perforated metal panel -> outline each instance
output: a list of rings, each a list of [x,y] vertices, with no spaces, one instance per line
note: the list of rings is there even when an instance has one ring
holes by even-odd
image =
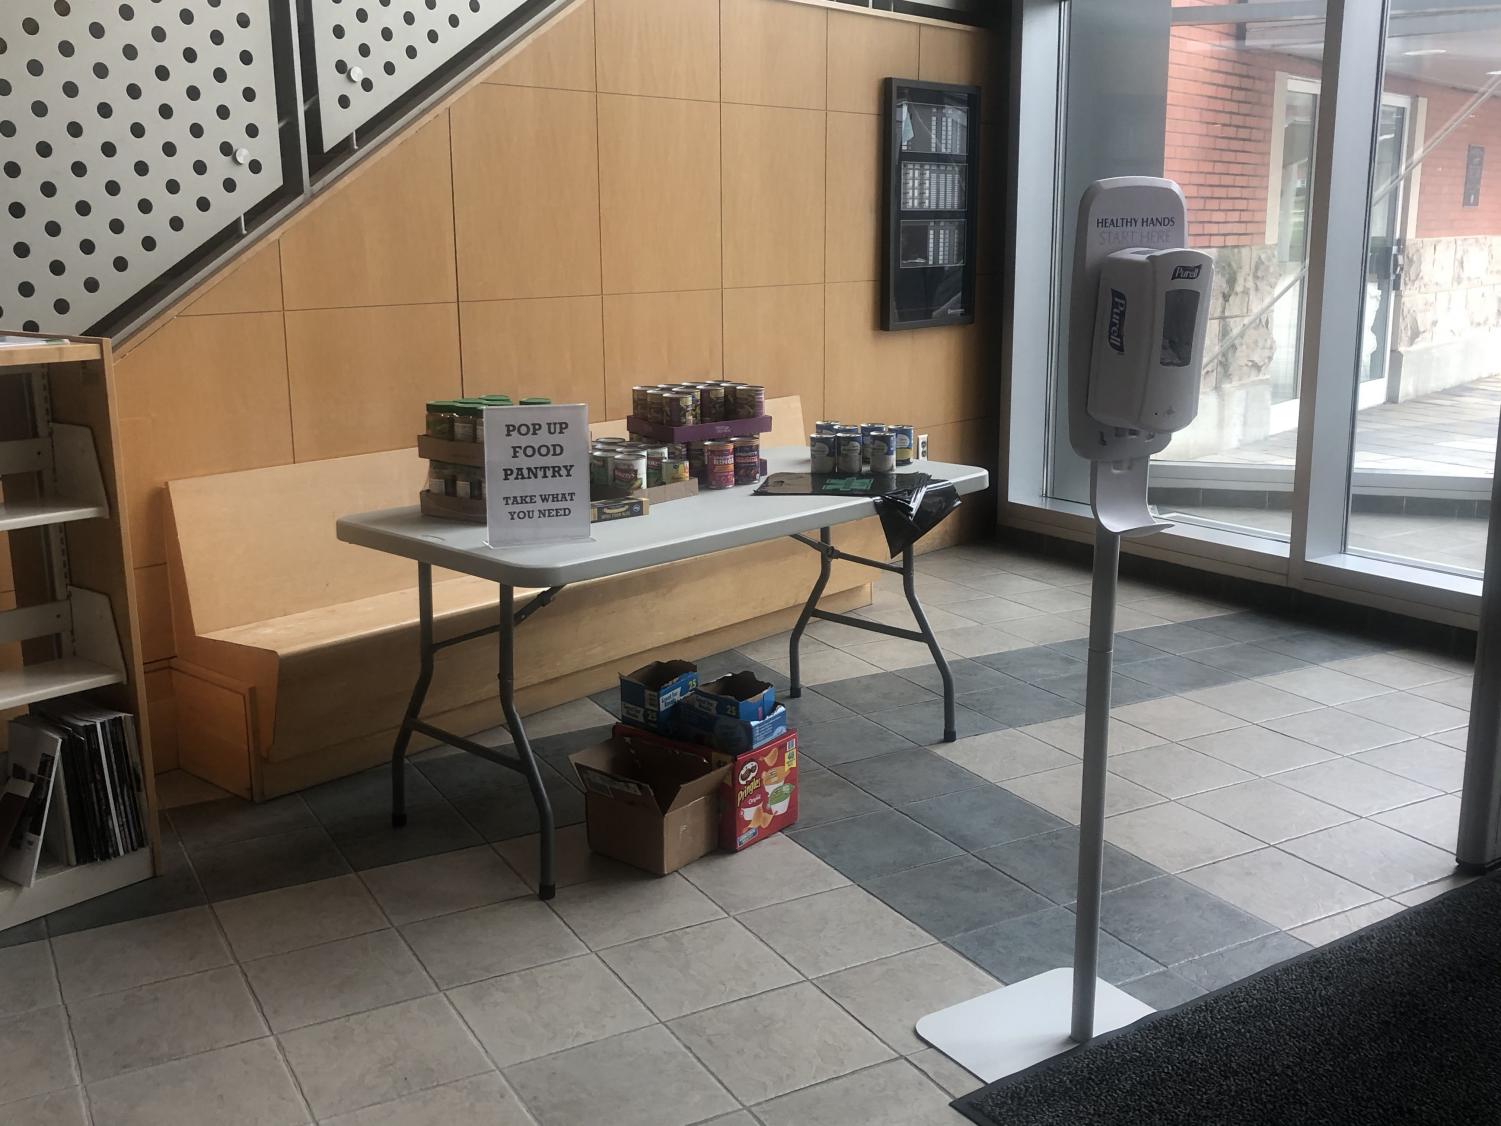
[[[312,0],[313,38],[324,152],[334,147],[522,6],[523,0]]]
[[[80,332],[157,279],[178,261],[281,185],[282,175],[268,0],[0,0],[0,262],[0,325],[63,332]]]

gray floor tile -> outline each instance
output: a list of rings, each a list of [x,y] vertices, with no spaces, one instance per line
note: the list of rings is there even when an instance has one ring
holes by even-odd
[[[1389,898],[1451,875],[1455,865],[1452,850],[1443,850],[1371,821],[1358,820],[1282,843],[1282,849]]]
[[[195,848],[219,845],[296,830],[317,827],[318,822],[300,795],[292,794],[272,801],[257,803],[233,797],[177,808],[170,812],[171,822],[185,845]]]
[[[50,914],[46,919],[46,932],[55,938],[78,931],[184,910],[207,903],[207,898],[182,844],[176,838],[164,838],[162,844],[163,874],[153,879],[142,881]],[[4,945],[4,936],[0,934],[0,945]]]
[[[658,1019],[666,1020],[799,981],[801,976],[763,942],[734,919],[720,919],[607,949],[600,955],[608,966],[649,1006]]]
[[[268,1032],[238,967],[226,967],[69,1003],[70,1020],[84,1082],[89,1083],[190,1055],[262,1037]]]
[[[1169,802],[1108,817],[1105,824],[1106,840],[1170,872],[1178,872],[1261,847],[1261,842],[1180,804]]]
[[[891,1057],[891,1050],[810,983],[803,983],[684,1017],[670,1023],[674,1033],[741,1101],[755,1103],[875,1064]]]
[[[482,846],[370,869],[362,873],[362,879],[393,925],[526,895],[529,888],[493,848]]]
[[[1102,924],[1105,930],[1165,966],[1207,954],[1273,931],[1272,924],[1251,915],[1171,875],[1106,893],[1102,898]]]
[[[956,855],[961,849],[900,813],[888,810],[858,816],[791,832],[793,839],[851,879],[862,880]]]
[[[787,708],[789,721],[799,728],[808,723],[824,723],[854,716],[855,712],[812,688],[805,687],[798,698],[780,698],[779,702]]]
[[[1038,680],[1055,677],[1082,670],[1085,663],[1081,656],[1072,655],[1063,647],[1073,642],[1067,642],[1051,645],[1041,645],[974,658],[978,663],[1026,683],[1034,683]]]
[[[1210,990],[1225,986],[1310,949],[1309,945],[1284,933],[1278,932],[1251,940],[1247,943],[1182,963],[1173,968],[1176,973],[1203,989]]]
[[[1429,739],[1415,739],[1357,753],[1350,758],[1446,792],[1452,792],[1462,788],[1466,753]]]
[[[498,1067],[504,1067],[654,1024],[656,1019],[596,956],[587,955],[478,982],[450,991],[450,999]]]
[[[1130,678],[1141,681],[1167,693],[1181,693],[1233,682],[1238,678],[1237,674],[1199,662],[1188,657],[1176,656],[1166,656],[1132,663],[1126,673]]]
[[[49,937],[45,920],[39,918],[28,922],[0,930],[0,949],[41,941]]]
[[[471,847],[483,843],[481,836],[456,809],[445,804],[410,811],[408,825],[394,827],[386,813],[373,814],[363,827],[366,831],[335,834],[335,843],[350,865],[356,871]]]
[[[714,852],[684,867],[681,874],[726,912],[733,915],[781,901],[844,886],[850,881],[784,834],[776,834],[739,853]]]
[[[1163,656],[1165,650],[1122,635],[1117,635],[1113,645],[1113,663],[1118,668],[1138,661]],[[1082,638],[1057,643],[1050,647],[1078,661],[1087,663],[1088,655],[1088,638]]]
[[[1320,664],[1378,653],[1393,648],[1357,636],[1328,631],[1310,630],[1263,640],[1262,644],[1271,649],[1298,657],[1311,663]]]
[[[1182,874],[1184,880],[1254,915],[1286,929],[1359,906],[1376,898],[1370,891],[1278,849],[1268,848],[1223,860]]]
[[[912,746],[886,755],[835,765],[831,769],[879,799],[894,805],[933,797],[975,787],[990,787],[986,781],[926,748]]]
[[[293,831],[277,835],[192,850],[190,854],[194,868],[209,900],[215,902],[336,876],[350,871],[350,867],[328,834],[320,828]]]
[[[1125,672],[1116,670],[1111,679],[1111,694],[1113,705],[1120,706],[1157,698],[1167,693],[1163,690],[1133,679]],[[1087,700],[1088,678],[1087,671],[1082,669],[1058,677],[1044,678],[1036,681],[1036,687],[1082,706]]]
[[[66,1089],[39,1095],[6,1105],[3,1110],[8,1120],[30,1126],[88,1126],[89,1120],[82,1087],[71,1087]]]
[[[1197,651],[1192,655],[1195,661],[1228,671],[1247,678],[1272,675],[1306,667],[1306,662],[1299,658],[1275,651],[1252,642],[1243,642],[1226,646]]]
[[[1119,635],[1123,639],[1150,647],[1167,653],[1179,655],[1226,645],[1226,635],[1218,631],[1210,632],[1188,623],[1174,623],[1124,631]],[[1211,618],[1209,622],[1218,621]]]
[[[1060,904],[1072,903],[1076,895],[1079,834],[1078,828],[1066,827],[1050,832],[979,851],[975,855],[1029,888]],[[1107,891],[1164,875],[1163,870],[1111,844],[1105,843],[1102,887]]]
[[[246,963],[243,968],[274,1033],[434,993],[434,985],[400,936],[393,930],[383,930],[272,956]]]
[[[232,960],[209,908],[200,907],[70,934],[53,940],[52,945],[63,996],[70,1001],[226,965]]]
[[[494,842],[538,832],[540,823],[535,803],[528,788],[523,788],[457,801],[454,807],[484,840]],[[581,823],[584,816],[583,795],[555,771],[544,775],[544,786],[550,801],[556,827]],[[464,847],[477,842],[469,838],[448,847]]]
[[[1352,816],[1343,810],[1283,786],[1274,778],[1255,780],[1184,798],[1180,803],[1269,844],[1300,836],[1350,820]]]
[[[981,1080],[963,1068],[937,1049],[929,1048],[906,1057],[908,1062],[920,1070],[953,1097],[957,1098],[978,1090],[983,1084]]]
[[[949,1096],[905,1059],[885,1063],[856,1075],[839,1078],[788,1094],[757,1107],[757,1113],[767,1126],[806,1126],[844,1121],[860,1123],[864,1126],[951,1126],[959,1120],[949,1106]]]
[[[389,815],[391,804],[391,774],[389,766],[380,766],[323,784],[302,792],[300,796],[325,827],[338,828],[349,820],[383,812]],[[409,811],[435,804],[441,804],[442,798],[415,763],[409,759],[405,765],[405,800]]]
[[[736,1102],[694,1056],[663,1026],[653,1026],[511,1067],[504,1074],[542,1126],[572,1126],[584,1123],[609,1123],[613,1126],[685,1126],[736,1109]]]
[[[1295,621],[1253,611],[1244,611],[1183,623],[1197,629],[1239,641],[1257,641],[1300,631],[1301,625]]]
[[[400,929],[420,961],[441,989],[560,960],[587,952],[583,945],[545,904],[535,900],[516,900],[415,922]]]
[[[855,816],[885,810],[885,805],[831,771],[799,778],[799,819],[796,827],[800,831]]]
[[[226,1108],[233,1108],[235,1126],[297,1126],[308,1121],[307,1110],[273,1040],[268,1037],[137,1071],[91,1085],[88,1092],[95,1126],[192,1126],[225,1121]]]
[[[1277,775],[1277,783],[1361,816],[1366,816],[1438,795],[1439,791],[1367,764],[1349,759],[1339,758]]]
[[[1186,745],[1252,774],[1266,776],[1328,760],[1335,754],[1287,734],[1257,726],[1244,726],[1230,730],[1194,737],[1184,741]]]
[[[593,951],[721,917],[723,913],[711,900],[677,872],[658,879],[643,877],[595,881],[560,890],[552,906],[558,915]]]
[[[870,719],[918,744],[938,744],[945,736],[945,720],[943,702],[936,698],[927,701],[871,713]],[[959,739],[998,729],[1006,725],[960,703],[955,704],[955,731]]]
[[[874,711],[933,699],[935,694],[894,672],[881,673],[822,684],[818,689],[821,694],[863,715],[868,715]]]
[[[1439,848],[1455,849],[1457,845],[1460,804],[1460,795],[1441,795],[1430,799],[1377,814],[1374,820]]]
[[[860,965],[817,979],[816,984],[899,1054],[911,1054],[927,1047],[915,1034],[915,1023],[927,1014],[993,991],[1000,983],[945,946],[932,945]]]
[[[293,1072],[316,1116],[324,1118],[399,1098],[419,1090],[490,1070],[490,1065],[444,997],[434,995],[288,1032],[279,1038]]]
[[[620,701],[618,687],[614,687],[591,695],[589,699],[616,718],[620,718]]]
[[[1052,906],[953,937],[948,943],[1001,981],[1010,984],[1049,970],[1070,966],[1073,960],[1076,921],[1073,913],[1064,907]],[[1114,984],[1153,972],[1161,968],[1157,963],[1108,934],[1101,934],[1099,948],[1099,975]]]
[[[50,946],[46,940],[37,941],[0,949],[0,1017],[59,1004],[62,1000],[54,971]]]
[[[238,958],[244,961],[385,928],[388,922],[358,877],[350,875],[222,902],[213,908]]]
[[[1002,686],[1015,683],[1015,679],[973,659],[956,659],[948,661],[956,695]],[[936,666],[930,663],[897,670],[898,674],[935,694],[942,694],[942,677]]]
[[[958,702],[963,706],[975,710],[1008,727],[1024,727],[1080,714],[1084,707],[1079,700],[1056,694],[1036,684],[1018,682],[966,694]],[[1044,678],[1045,683],[1053,678]]]
[[[1047,900],[976,857],[964,855],[919,868],[906,870],[866,881],[865,888],[938,939],[947,938],[1048,906]]]
[[[569,756],[579,750],[607,741],[611,736],[614,727],[614,723],[557,733],[529,739],[534,755],[549,766],[571,785],[577,780],[569,760]],[[520,781],[521,776],[515,772],[508,772]]]
[[[864,717],[853,715],[849,718],[798,726],[798,748],[810,759],[830,768],[849,762],[876,757],[917,746],[912,741]]]
[[[806,977],[815,977],[932,943],[933,937],[861,888],[848,887],[788,901],[739,916],[740,922]]]
[[[983,785],[903,805],[900,810],[920,823],[966,850],[973,851],[1062,828],[1065,824],[1061,819],[995,785]]]
[[[1170,970],[1161,970],[1122,984],[1120,988],[1160,1012],[1185,1003],[1201,995],[1206,991]]]
[[[1110,770],[1115,773],[1166,797],[1179,798],[1249,780],[1253,776],[1216,758],[1178,744],[1162,744],[1157,746],[1113,756],[1110,761]]]
[[[324,1120],[324,1126],[465,1126],[469,1123],[482,1123],[486,1126],[534,1126],[534,1121],[498,1073],[489,1072],[411,1094],[401,1099]]]
[[[4,1059],[5,1065],[0,1071],[0,1105],[76,1085],[79,1080],[69,1039],[68,1022],[63,1006],[51,1006],[0,1018],[0,1059]]]

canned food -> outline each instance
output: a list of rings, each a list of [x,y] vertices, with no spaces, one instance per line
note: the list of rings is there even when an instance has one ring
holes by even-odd
[[[705,480],[705,442],[695,442],[688,445],[688,459],[690,474],[694,479],[701,481]]]
[[[647,421],[658,424],[663,424],[665,416],[665,391],[658,387],[654,387],[647,390],[647,410],[644,417]]]
[[[592,446],[598,448],[617,447],[626,443],[627,439],[621,437],[611,436],[605,436],[592,439]]]
[[[867,458],[871,474],[891,473],[895,471],[896,441],[895,433],[889,429],[878,429],[870,432],[865,439]]]
[[[830,420],[815,421],[814,432],[818,434],[832,434],[838,431],[842,424],[836,421]]]
[[[648,393],[651,388],[647,385],[637,385],[632,387],[632,415],[639,418],[646,418],[648,411]]]
[[[478,433],[482,433],[481,422],[481,409],[477,404],[455,401],[452,428],[453,440],[463,442],[476,442]]]
[[[643,453],[628,452],[614,455],[611,460],[611,482],[616,488],[634,492],[645,487],[647,468],[647,459]]]
[[[891,428],[896,436],[895,448],[896,460],[897,465],[910,465],[916,458],[916,431],[914,426],[909,424],[899,424]]]
[[[592,450],[589,459],[589,476],[591,485],[608,485],[612,482],[613,451],[608,448]]]
[[[734,450],[734,472],[736,485],[754,485],[760,478],[760,441],[758,437],[741,437],[730,440]]]
[[[689,460],[689,447],[688,443],[668,443],[666,447],[669,459],[680,460],[686,462]]]
[[[452,402],[436,400],[426,403],[426,424],[425,431],[428,436],[451,441],[453,436],[454,408]]]
[[[696,390],[680,390],[664,395],[664,404],[667,426],[684,427],[699,424],[699,399]]]
[[[455,496],[455,472],[457,467],[449,463],[438,461],[429,461],[429,471],[428,492],[435,496]]]
[[[690,475],[690,468],[689,463],[686,459],[669,456],[661,462],[661,480],[663,485],[687,481]]]
[[[859,474],[863,468],[863,440],[858,431],[837,434],[836,459],[836,471],[845,474]]]
[[[738,384],[735,388],[735,417],[743,419],[760,418],[764,412],[764,387],[758,385]]]
[[[652,446],[643,451],[646,461],[645,483],[647,487],[659,486],[663,483],[662,468],[667,452],[665,446]]]
[[[868,465],[870,453],[869,440],[871,435],[877,431],[890,429],[886,423],[863,423],[858,427],[862,436],[866,441],[863,456]]]
[[[700,407],[700,417],[703,422],[717,422],[726,420],[726,392],[724,386],[717,384],[707,384],[699,387]]]
[[[706,488],[717,490],[731,488],[736,484],[736,468],[735,449],[731,441],[711,441],[704,443],[704,483]]]
[[[836,441],[833,435],[817,433],[809,436],[811,471],[816,474],[832,474],[835,470],[835,453]]]
[[[534,406],[551,405],[552,401],[550,397],[535,396],[520,398],[518,405],[523,406]]]

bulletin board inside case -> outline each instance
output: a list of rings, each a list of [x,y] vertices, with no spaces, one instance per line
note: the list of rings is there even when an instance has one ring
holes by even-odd
[[[974,318],[980,88],[887,77],[884,82],[885,152],[885,217],[882,328],[889,330],[971,323]]]

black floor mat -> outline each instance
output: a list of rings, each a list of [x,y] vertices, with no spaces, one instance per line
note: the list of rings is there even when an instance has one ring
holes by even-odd
[[[955,1107],[981,1126],[1419,1126],[1480,1126],[1501,1120],[1501,876],[1497,873],[1316,950],[1004,1079],[955,1102]]]

